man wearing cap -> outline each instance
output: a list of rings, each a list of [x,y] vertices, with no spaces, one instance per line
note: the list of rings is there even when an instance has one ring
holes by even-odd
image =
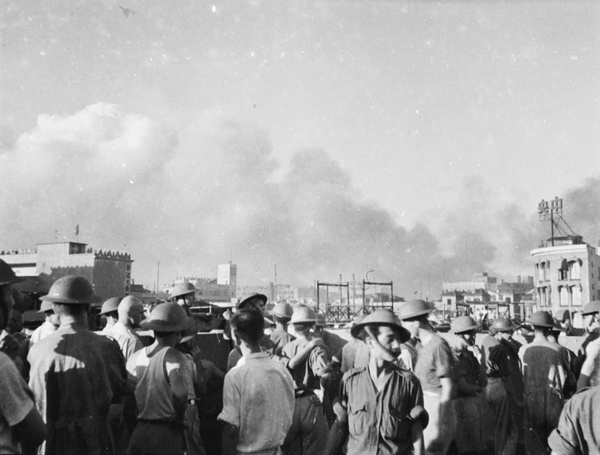
[[[65,276],[55,281],[48,294],[41,300],[52,302],[54,311],[60,318],[61,325],[56,332],[33,345],[27,358],[31,366],[30,385],[36,397],[36,405],[46,424],[49,434],[45,449],[45,454],[79,454],[84,453],[113,454],[113,445],[107,419],[110,404],[117,401],[126,390],[127,376],[123,356],[115,342],[90,331],[87,326],[88,314],[91,303],[97,301],[90,283],[81,276]]]
[[[33,394],[21,376],[12,360],[6,355],[0,351],[0,453],[19,453],[32,454],[36,453],[37,446],[43,442],[47,435],[47,431],[40,415],[35,407]],[[13,295],[13,284],[24,280],[15,276],[10,266],[0,259],[0,329],[4,329],[10,312],[15,303]]]
[[[424,432],[424,439],[425,449],[428,454],[445,454],[449,447],[452,440],[451,415],[450,403],[453,389],[453,378],[454,358],[450,347],[446,340],[437,334],[428,320],[428,315],[433,310],[427,302],[420,300],[412,300],[401,305],[399,309],[399,317],[409,331],[411,336],[418,339],[417,350],[417,361],[415,366],[414,373],[420,381],[424,397],[424,406],[429,415],[429,424]]]
[[[128,453],[137,455],[166,453],[183,455],[186,450],[185,435],[185,416],[188,405],[195,406],[195,397],[193,383],[193,361],[186,355],[173,348],[181,339],[184,331],[193,323],[182,307],[172,302],[157,305],[147,320],[142,323],[143,328],[153,330],[156,339],[153,344],[134,353],[126,364],[131,379],[135,384],[135,394],[138,411],[138,422],[132,434]]]
[[[107,334],[116,323],[119,317],[118,314],[118,308],[121,298],[117,297],[112,297],[103,302],[103,303],[99,314],[105,317],[106,323],[103,329],[100,333],[103,334]]]
[[[45,318],[44,322],[38,327],[34,330],[29,340],[30,346],[34,344],[40,340],[54,333],[58,328],[60,324],[59,318],[54,312],[52,306],[52,302],[47,301],[43,301],[41,304],[40,309],[37,313],[43,313]]]
[[[486,450],[486,446],[483,431],[483,415],[482,404],[479,397],[487,384],[487,377],[484,369],[472,351],[475,346],[476,331],[478,326],[474,319],[468,316],[459,316],[452,321],[451,330],[456,336],[452,348],[455,359],[454,379],[456,386],[456,393],[452,403],[455,418],[454,439],[459,453],[480,453]]]
[[[264,319],[261,313],[252,309],[242,309],[233,316],[231,323],[245,359],[245,363],[229,371],[226,376],[223,393],[223,410],[218,418],[226,424],[223,433],[223,455],[231,455],[247,453],[266,455],[274,455],[281,454],[280,448],[292,423],[294,404],[294,387],[291,375],[282,364],[271,359],[261,350],[260,343],[264,329]]]
[[[556,346],[549,342],[547,338],[554,325],[553,319],[550,313],[546,311],[538,311],[532,315],[528,322],[534,327],[535,336],[533,341],[522,348],[519,354],[522,362],[525,396],[524,422],[525,426],[525,446],[528,454],[539,455],[546,454],[549,449],[547,441],[550,434],[557,426],[560,414],[564,405],[565,397],[564,391],[567,377],[566,371],[568,367],[565,360]]]
[[[582,348],[585,353],[584,361],[581,367],[577,388],[579,390],[589,386],[594,387],[600,385],[600,338],[590,336],[591,341],[587,340]],[[592,301],[585,305],[582,314],[590,319],[590,324],[587,326],[596,326],[596,333],[600,311],[600,301]]]
[[[351,370],[344,375],[340,389],[339,404],[335,406],[337,418],[328,439],[326,454],[338,453],[348,434],[347,455],[377,454],[381,455],[404,454],[414,453],[419,455],[424,453],[423,436],[423,429],[427,424],[427,414],[423,408],[423,396],[421,386],[414,374],[398,367],[396,361],[400,351],[400,344],[408,340],[410,335],[393,313],[387,310],[378,309],[352,328],[352,336],[362,337],[371,351],[368,366]]]
[[[328,426],[321,399],[314,393],[321,389],[321,380],[328,375],[328,361],[327,352],[322,343],[316,344],[311,332],[317,320],[315,312],[308,306],[298,305],[294,310],[291,320],[297,338],[283,347],[282,354],[284,358],[288,360],[287,366],[291,373],[295,384],[295,407],[292,425],[289,431],[284,444],[284,454],[289,455],[322,455],[327,438]],[[305,352],[308,348],[310,349],[309,354],[304,357],[301,353]]]

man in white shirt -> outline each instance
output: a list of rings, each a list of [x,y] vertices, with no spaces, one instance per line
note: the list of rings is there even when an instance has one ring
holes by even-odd
[[[233,317],[231,323],[235,335],[240,341],[240,348],[245,360],[243,364],[233,368],[226,374],[223,395],[223,410],[218,418],[224,422],[222,455],[232,455],[248,453],[264,455],[274,455],[281,454],[281,447],[292,422],[294,407],[294,387],[291,375],[282,364],[271,359],[267,353],[262,351],[260,345],[264,328],[264,316],[254,309],[241,309]]]
[[[41,307],[38,313],[44,313],[45,317],[44,323],[34,330],[29,340],[30,346],[34,344],[38,341],[48,336],[55,332],[58,328],[60,324],[60,320],[58,316],[54,312],[52,306],[52,302],[46,301],[42,301]]]

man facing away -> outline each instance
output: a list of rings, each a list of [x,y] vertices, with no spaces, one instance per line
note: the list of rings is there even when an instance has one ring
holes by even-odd
[[[131,356],[127,364],[130,379],[135,383],[135,394],[138,412],[138,422],[131,437],[128,453],[137,455],[169,453],[175,455],[183,455],[186,450],[185,435],[185,414],[189,404],[194,404],[195,394],[193,384],[194,365],[189,356],[178,351],[174,348],[182,338],[183,334],[193,323],[186,313],[185,309],[174,302],[157,305],[147,320],[142,323],[142,327],[154,331],[155,341],[152,345],[138,351]]]
[[[519,432],[516,413],[513,409],[523,409],[522,396],[515,391],[513,385],[515,381],[510,375],[521,375],[520,371],[513,372],[509,365],[512,359],[518,361],[509,343],[515,328],[510,320],[506,318],[496,318],[489,327],[490,333],[482,339],[482,363],[485,367],[488,380],[486,391],[486,398],[495,416],[495,430],[494,451],[496,455],[512,455],[516,454],[519,437]]]
[[[43,300],[52,302],[54,311],[60,317],[61,325],[55,333],[35,343],[29,352],[28,359],[31,366],[30,375],[30,385],[35,395],[37,408],[45,421],[49,434],[45,449],[45,454],[113,454],[113,444],[107,420],[110,403],[118,401],[126,390],[127,378],[123,356],[115,342],[90,331],[87,325],[90,304],[97,300],[90,283],[81,276],[66,276],[56,280]]]
[[[335,406],[337,418],[330,433],[325,454],[338,454],[348,435],[347,455],[385,455],[413,453],[419,455],[424,453],[423,429],[427,424],[427,414],[423,408],[423,396],[419,381],[414,374],[397,366],[396,361],[400,351],[400,345],[409,339],[410,335],[393,313],[387,310],[378,309],[352,328],[352,335],[364,339],[370,350],[368,366],[347,371],[342,380],[339,401]]]
[[[218,418],[226,424],[223,432],[222,455],[232,455],[248,453],[264,455],[274,455],[281,454],[281,448],[292,422],[294,406],[294,387],[291,375],[282,364],[269,358],[268,354],[261,350],[260,342],[264,331],[264,319],[261,313],[252,309],[240,309],[230,321],[236,337],[240,342],[239,346],[245,359],[244,363],[230,370],[226,375],[223,393],[223,410]]]
[[[528,322],[533,326],[535,334],[534,340],[529,344],[524,346],[519,353],[522,361],[523,375],[525,390],[525,411],[524,415],[525,427],[525,442],[527,453],[533,455],[547,453],[549,449],[547,440],[553,430],[557,427],[560,414],[564,405],[566,380],[568,366],[566,360],[555,345],[548,341],[548,336],[554,326],[554,321],[550,313],[546,311],[538,311],[532,315]]]
[[[144,318],[144,309],[143,302],[139,299],[133,296],[127,296],[121,300],[118,306],[118,319],[115,324],[100,333],[117,341],[126,361],[126,363],[133,353],[141,349],[143,345],[140,339],[134,331],[134,329],[139,328],[141,323]]]

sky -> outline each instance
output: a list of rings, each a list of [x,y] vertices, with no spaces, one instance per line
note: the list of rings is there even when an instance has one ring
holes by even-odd
[[[0,227],[3,249],[29,248],[38,243],[76,239],[97,248],[129,251],[134,259],[133,279],[153,289],[159,261],[161,286],[180,276],[216,277],[217,263],[235,262],[240,284],[265,284],[274,280],[294,284],[356,279],[393,280],[398,295],[436,298],[443,281],[468,280],[473,272],[485,271],[510,281],[533,272],[530,251],[550,234],[536,213],[539,200],[563,197],[567,223],[589,243],[599,244],[600,166],[600,3],[593,1],[302,1],[78,1],[1,0],[0,10]]]

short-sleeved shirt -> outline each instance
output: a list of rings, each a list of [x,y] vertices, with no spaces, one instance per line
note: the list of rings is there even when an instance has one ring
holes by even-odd
[[[11,428],[25,419],[25,418],[34,407],[33,394],[18,371],[13,361],[3,353],[0,353],[0,453],[5,454],[16,454],[21,453],[20,446]]]
[[[236,367],[229,371],[225,378],[223,393],[223,410],[217,418],[239,428],[239,440],[236,448],[238,453],[243,452],[256,452],[276,448],[282,446],[292,422],[294,407],[294,387],[291,375],[282,364],[270,359],[266,353],[262,352],[248,355],[244,364]]]
[[[109,328],[107,328],[100,333],[113,339],[118,343],[122,353],[123,353],[126,363],[133,353],[143,348],[143,344],[137,334],[132,330],[121,322],[117,321],[114,325]]]
[[[443,338],[436,334],[433,334],[432,338],[426,345],[418,344],[417,347],[418,357],[414,372],[418,379],[420,380],[423,391],[427,391],[441,393],[441,378],[452,378],[453,372],[454,358],[450,346]]]
[[[297,388],[307,388],[311,390],[316,390],[320,388],[320,377],[326,372],[328,365],[328,358],[326,349],[320,346],[316,346],[310,353],[308,357],[295,367],[291,373]],[[305,347],[308,341],[304,339],[297,339],[285,345],[282,351],[282,355],[288,359],[292,359],[301,349]]]
[[[584,389],[575,394],[565,405],[559,420],[557,428],[550,435],[548,443],[552,451],[560,455],[600,455],[600,421],[600,388],[594,387],[592,388]]]
[[[392,372],[382,389],[377,391],[370,376],[368,367],[349,371],[343,377],[340,390],[341,405],[346,409],[348,417],[349,437],[347,455],[389,455],[403,453],[413,453],[413,444],[411,438],[411,423],[408,419],[411,410],[417,406],[423,406],[423,396],[421,386],[418,380],[411,372],[392,366]]]
[[[30,376],[30,386],[35,395],[37,408],[46,423],[49,430],[47,445],[48,452],[54,453],[86,451],[85,447],[94,447],[97,453],[110,453],[110,436],[106,427],[101,424],[106,419],[110,404],[120,397],[126,386],[127,378],[124,359],[117,343],[91,331],[85,325],[77,323],[65,323],[55,333],[39,341],[32,346],[27,359],[31,365]],[[76,429],[87,439],[72,441],[71,429]],[[58,432],[70,434],[58,437],[54,434]],[[64,445],[77,443],[77,447]],[[51,448],[48,444],[55,444]]]

